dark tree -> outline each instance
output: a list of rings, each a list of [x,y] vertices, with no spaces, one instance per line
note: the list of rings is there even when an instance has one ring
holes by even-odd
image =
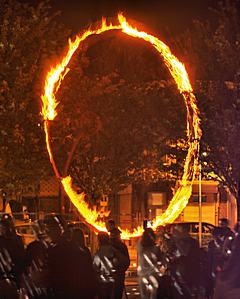
[[[194,79],[194,83],[199,103],[202,120],[203,137],[202,144],[202,151],[207,153],[204,165],[206,174],[211,177],[218,180],[229,189],[232,194],[238,199],[238,219],[240,219],[240,201],[239,197],[240,177],[240,140],[239,136],[240,124],[240,58],[239,54],[240,48],[240,19],[238,3],[235,1],[226,1],[218,3],[217,8],[211,10],[212,14],[211,21],[205,22],[195,21],[194,26],[183,35],[176,43],[178,50],[185,57],[185,61]]]
[[[4,0],[0,2],[0,185],[5,191],[21,193],[23,187],[30,183],[38,183],[41,178],[50,174],[51,170],[47,155],[40,113],[41,109],[40,96],[42,92],[43,84],[43,76],[49,64],[55,60],[55,56],[66,41],[66,33],[58,23],[57,13],[52,13],[48,1],[41,1],[38,5],[34,6],[13,0]]]
[[[90,195],[100,196],[116,193],[131,183],[135,182],[148,184],[161,179],[174,181],[180,177],[182,164],[186,149],[184,142],[186,120],[184,103],[169,73],[158,54],[148,45],[139,40],[115,32],[89,39],[74,56],[70,65],[71,70],[66,77],[58,94],[60,101],[58,117],[52,126],[52,133],[54,137],[53,147],[61,173],[71,173],[80,190]]]

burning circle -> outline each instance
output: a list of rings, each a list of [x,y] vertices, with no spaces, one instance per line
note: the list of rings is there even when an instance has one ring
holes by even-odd
[[[153,221],[152,228],[155,229],[160,225],[173,222],[185,208],[191,195],[192,189],[192,183],[194,179],[197,167],[199,146],[202,133],[200,126],[200,122],[199,111],[196,104],[196,100],[185,67],[171,52],[168,46],[154,36],[142,31],[139,31],[130,25],[122,14],[118,14],[119,25],[107,24],[103,18],[101,27],[94,30],[86,30],[83,34],[76,36],[74,41],[69,40],[68,50],[66,55],[62,57],[61,61],[47,73],[45,81],[44,93],[41,97],[43,105],[42,110],[42,114],[44,121],[44,126],[46,137],[46,143],[49,156],[52,165],[56,176],[60,179],[66,193],[81,215],[85,218],[86,222],[98,231],[107,231],[106,227],[104,222],[98,220],[99,215],[97,209],[91,209],[84,199],[84,194],[77,194],[72,186],[72,181],[70,176],[61,178],[55,163],[51,148],[50,137],[50,124],[55,118],[57,114],[57,107],[58,103],[55,96],[65,76],[69,70],[68,65],[73,55],[83,41],[88,37],[92,35],[98,35],[104,32],[112,30],[120,30],[124,33],[130,36],[142,39],[152,45],[159,53],[177,85],[179,91],[183,96],[187,111],[187,122],[188,152],[185,161],[183,175],[179,187],[175,193],[166,211],[161,216],[157,216]],[[139,226],[130,232],[121,228],[123,240],[141,235],[144,228]]]

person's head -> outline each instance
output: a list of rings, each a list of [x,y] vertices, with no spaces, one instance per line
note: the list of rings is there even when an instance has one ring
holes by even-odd
[[[190,225],[187,223],[181,223],[176,225],[176,230],[181,234],[179,235],[185,236],[189,234],[190,230]]]
[[[225,228],[229,226],[229,222],[227,218],[221,218],[219,221],[219,226],[223,228]]]
[[[10,214],[6,213],[2,215],[1,220],[5,221],[7,223],[9,231],[7,232],[10,234],[16,234],[15,228],[14,224],[13,219]]]
[[[46,228],[46,232],[48,236],[53,243],[57,243],[59,240],[64,231],[64,223],[62,223],[61,218],[60,220],[58,216],[51,215],[49,215],[45,217],[44,222]]]
[[[70,223],[65,227],[64,232],[64,238],[69,241],[71,241],[73,236],[74,224]]]
[[[116,228],[116,225],[114,220],[113,219],[109,219],[111,220],[108,220],[106,226],[108,231],[110,232]]]
[[[85,246],[85,242],[84,235],[83,231],[79,228],[75,228],[74,230],[73,228],[72,235],[72,242],[78,246],[83,247]]]
[[[100,232],[98,235],[98,241],[99,247],[107,245],[111,244],[110,243],[110,239],[108,234],[103,232]]]
[[[143,247],[149,247],[155,245],[156,237],[156,236],[154,232],[151,228],[146,228],[142,236],[141,243]]]
[[[5,220],[0,220],[0,236],[2,237],[6,237],[9,233],[9,225],[7,221]]]
[[[143,222],[143,228],[145,231],[148,227],[148,220],[145,219]]]
[[[121,231],[117,228],[115,228],[111,230],[110,233],[110,238],[113,239],[121,239]]]

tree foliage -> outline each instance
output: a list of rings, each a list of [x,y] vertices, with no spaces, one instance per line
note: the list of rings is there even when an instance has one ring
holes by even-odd
[[[179,95],[174,83],[158,54],[152,48],[141,41],[127,37],[121,33],[115,33],[91,38],[74,56],[70,65],[71,72],[66,76],[58,95],[60,101],[58,117],[52,126],[53,146],[57,159],[57,163],[64,173],[67,158],[77,140],[77,147],[68,171],[73,177],[80,190],[92,195],[111,194],[119,191],[129,184],[135,182],[141,182],[147,184],[162,179],[169,179],[173,181],[180,177],[185,148],[176,141],[185,138],[185,110],[182,97]],[[170,159],[166,162],[166,153]]]
[[[173,181],[181,176],[181,169],[185,151],[185,144],[178,141],[185,139],[185,110],[182,97],[178,93],[176,86],[155,50],[141,41],[126,36],[121,33],[113,32],[89,39],[74,56],[70,64],[71,71],[66,77],[57,96],[61,103],[58,108],[58,116],[51,126],[51,141],[58,168],[61,174],[65,175],[70,172],[80,189],[91,195],[111,194],[120,190],[130,183],[135,182],[151,183],[160,179],[169,179]],[[1,185],[21,189],[24,184],[38,181],[49,173],[51,168],[46,152],[41,119],[40,114],[40,96],[42,92],[44,75],[47,69],[63,55],[66,42],[65,34],[58,22],[57,16],[51,12],[48,2],[41,2],[35,7],[12,0],[1,2],[0,13],[0,52],[0,114]]]
[[[50,168],[46,152],[40,114],[41,105],[40,102],[40,95],[42,91],[43,75],[50,60],[56,59],[52,56],[57,54],[59,49],[65,40],[65,34],[63,29],[58,23],[57,14],[53,14],[47,1],[42,1],[36,6],[26,4],[13,0],[4,0],[0,2],[0,185],[5,189],[21,190],[23,185],[31,183],[37,183],[41,177],[49,174]]]
[[[206,172],[215,174],[214,178],[223,183],[237,197],[239,187],[240,169],[240,141],[239,137],[240,123],[240,58],[239,54],[240,48],[240,22],[238,4],[236,1],[225,1],[219,3],[215,9],[211,9],[212,15],[211,21],[195,21],[194,26],[190,29],[180,38],[176,41],[175,45],[185,58],[186,63],[194,80],[195,89],[198,97],[202,121],[203,137],[202,152],[206,150],[207,154],[204,163]]]

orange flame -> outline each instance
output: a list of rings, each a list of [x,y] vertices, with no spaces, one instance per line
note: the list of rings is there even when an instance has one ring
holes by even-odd
[[[101,231],[107,232],[107,230],[104,222],[103,221],[99,221],[97,220],[99,215],[97,210],[89,208],[89,205],[85,202],[84,197],[85,197],[84,193],[78,194],[76,193],[72,187],[72,181],[70,176],[63,178],[61,181],[65,191],[68,195],[72,202],[77,208],[84,217],[87,223],[91,224],[96,230]]]
[[[160,216],[156,217],[151,226],[155,229],[160,225],[171,223],[176,219],[186,206],[191,195],[192,191],[192,182],[194,179],[197,167],[199,142],[201,138],[202,132],[200,126],[199,110],[198,110],[195,97],[184,65],[172,54],[168,46],[156,37],[145,32],[138,30],[130,25],[122,14],[118,14],[119,25],[106,24],[106,19],[102,19],[102,24],[99,29],[85,31],[82,35],[76,36],[74,41],[69,40],[68,50],[66,54],[59,63],[49,71],[46,77],[45,84],[44,93],[41,97],[43,104],[42,113],[45,123],[45,128],[47,148],[51,162],[53,166],[56,176],[60,177],[54,161],[50,143],[49,122],[55,119],[57,112],[56,110],[58,103],[55,95],[69,69],[67,67],[73,55],[81,43],[89,36],[102,33],[111,30],[120,30],[126,34],[138,38],[140,38],[149,43],[157,50],[175,81],[180,92],[183,96],[187,111],[187,121],[188,151],[184,166],[184,170],[180,186],[174,195],[166,211]],[[95,209],[91,209],[84,199],[84,194],[77,194],[72,186],[71,176],[60,179],[66,193],[81,215],[85,218],[86,222],[98,231],[107,231],[105,223],[98,220],[99,212]],[[125,239],[140,236],[143,232],[143,227],[139,226],[131,232],[120,228],[122,232],[121,238]]]

